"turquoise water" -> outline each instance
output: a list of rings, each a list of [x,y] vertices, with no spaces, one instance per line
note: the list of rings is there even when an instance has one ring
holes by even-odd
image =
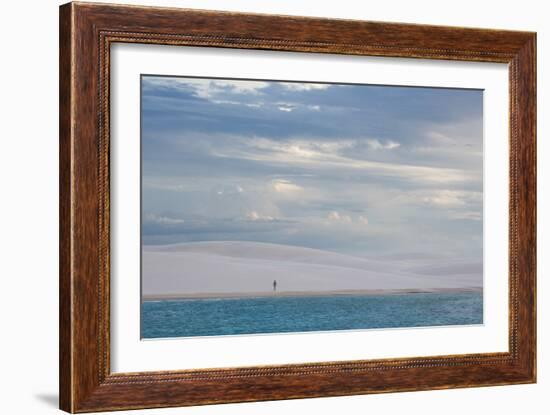
[[[146,301],[142,303],[141,326],[141,338],[156,338],[297,332],[363,329],[483,324],[483,301],[481,292],[467,293],[422,293],[391,295],[353,295],[282,297],[226,298]]]

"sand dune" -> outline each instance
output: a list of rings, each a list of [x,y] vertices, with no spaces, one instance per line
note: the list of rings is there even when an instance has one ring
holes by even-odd
[[[271,291],[274,278],[278,283],[278,291],[298,292],[303,291],[400,290],[462,289],[482,286],[482,264],[456,261],[429,259],[399,261],[363,258],[308,248],[253,242],[231,242],[205,242],[158,246],[143,246],[143,278],[142,292],[145,297],[154,297],[217,293],[258,293]]]

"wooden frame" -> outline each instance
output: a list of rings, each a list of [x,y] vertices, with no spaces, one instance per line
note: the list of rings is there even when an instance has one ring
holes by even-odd
[[[176,9],[70,3],[60,7],[60,408],[70,412],[82,412],[328,396],[536,382],[536,319],[535,315],[536,221],[536,37],[533,33],[386,23],[214,12]],[[276,366],[119,374],[110,372],[109,307],[109,70],[110,45],[116,42],[201,46],[419,58],[508,63],[510,92],[510,185],[509,352],[415,358],[297,364]]]

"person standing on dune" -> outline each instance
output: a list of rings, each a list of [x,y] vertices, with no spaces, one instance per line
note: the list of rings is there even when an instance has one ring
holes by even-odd
[[[273,282],[273,292],[276,292],[277,288],[277,282],[275,279]]]

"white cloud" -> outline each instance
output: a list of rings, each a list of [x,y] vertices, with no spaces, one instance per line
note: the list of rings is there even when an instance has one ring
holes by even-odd
[[[450,216],[451,216],[451,219],[460,220],[470,220],[479,221],[483,219],[483,216],[481,211],[467,211],[465,212],[452,212]]]
[[[428,196],[424,198],[424,202],[431,205],[448,207],[451,206],[461,206],[465,204],[464,199],[454,192],[450,191],[443,191],[438,194],[432,196]]]
[[[367,217],[365,214],[357,216],[358,217],[354,218],[350,215],[345,213],[341,213],[337,211],[332,211],[328,213],[326,218],[329,223],[352,224],[368,225],[369,222]]]
[[[158,224],[165,225],[182,224],[186,221],[183,219],[173,218],[169,217],[150,213],[145,215],[145,220],[148,222],[152,222]]]
[[[281,111],[286,112],[292,112],[294,109],[294,107],[290,106],[280,106],[277,108]]]
[[[334,141],[314,143],[310,145],[324,152],[335,153],[339,152],[346,149],[352,148],[356,143],[352,140],[341,140],[339,141]]]
[[[304,189],[300,186],[288,180],[280,179],[273,181],[273,187],[276,192],[285,194],[299,192],[303,190]]]
[[[367,142],[368,146],[372,149],[377,150],[391,150],[400,147],[400,143],[399,143],[389,140],[383,143],[376,139],[368,139]]]
[[[228,100],[218,100],[213,99],[213,100],[209,101],[215,104],[224,105],[241,105],[241,102]]]
[[[216,89],[217,88],[228,88],[232,93],[241,94],[251,94],[256,95],[262,92],[261,90],[269,86],[268,82],[257,81],[223,80],[215,80],[217,81],[212,81]]]
[[[482,201],[482,192],[448,190],[440,190],[423,197],[423,202],[432,206],[445,207],[457,207],[464,206],[469,203]]]
[[[463,119],[456,122],[450,122],[443,124],[434,124],[423,132],[424,139],[419,141],[417,146],[412,146],[409,150],[433,157],[440,157],[475,161],[476,164],[480,162],[476,159],[483,156],[483,125],[482,116]]]
[[[436,144],[452,145],[456,144],[456,140],[448,135],[435,131],[428,131],[427,136]]]
[[[280,142],[268,139],[260,138],[256,138],[250,142],[246,143],[248,145],[256,148],[260,150],[264,150],[270,152],[277,152],[288,153],[295,156],[307,158],[312,158],[320,155],[324,153],[328,153],[332,154],[340,152],[342,150],[351,148],[355,145],[355,141],[351,140],[327,141],[297,140],[293,140],[285,142]]]
[[[280,141],[257,137],[258,138],[241,140],[243,145],[239,148],[219,148],[213,150],[212,155],[219,157],[244,159],[288,166],[297,166],[301,168],[324,169],[364,170],[383,177],[396,177],[404,180],[437,183],[477,181],[479,177],[476,172],[468,170],[460,170],[452,168],[404,164],[381,161],[374,161],[356,158],[346,155],[338,154],[339,150],[353,147],[353,140],[342,140],[330,142],[300,139],[284,141]]]
[[[293,91],[302,91],[321,90],[325,90],[327,89],[332,85],[326,84],[311,83],[295,82],[280,82],[279,84],[288,90]]]
[[[160,190],[178,192],[183,192],[187,191],[192,188],[188,185],[173,183],[163,183],[159,181],[150,181],[144,180],[143,184],[144,188],[152,189],[156,189]]]
[[[219,190],[215,190],[216,194],[221,196],[222,195],[232,195],[239,194],[244,192],[244,188],[239,185],[234,185],[236,186],[215,186],[214,189],[218,189]]]
[[[400,143],[395,142],[391,141],[388,141],[385,146],[384,148],[387,149],[392,149],[400,147]]]
[[[236,94],[241,94],[256,95],[260,94],[262,89],[268,86],[269,84],[265,82],[233,81],[227,81],[209,80],[198,79],[187,82],[187,86],[193,87],[195,95],[201,98],[210,99],[217,96],[229,93]]]
[[[210,99],[225,93],[255,95],[261,94],[263,89],[269,86],[268,82],[259,81],[229,80],[222,80],[199,78],[176,78],[154,77],[147,77],[143,79],[146,86],[147,85],[187,90],[185,89],[191,89],[194,95],[201,98]],[[234,104],[238,102],[233,101],[213,100],[214,103],[221,103]]]
[[[272,216],[264,215],[259,214],[257,211],[251,211],[246,214],[246,218],[250,221],[255,221],[253,222],[260,221],[273,221],[274,219]]]
[[[210,102],[214,104],[223,105],[240,105],[245,106],[251,108],[261,108],[264,104],[260,102],[256,103],[251,103],[238,101],[230,100],[223,100],[211,99]]]
[[[298,103],[280,102],[276,103],[278,111],[289,112],[291,112],[297,109],[297,108],[304,109],[311,111],[320,111],[320,106],[318,105],[306,105]]]
[[[365,225],[368,225],[369,223],[368,219],[366,215],[360,215],[358,218],[359,223],[361,223]]]
[[[332,222],[349,223],[353,222],[352,221],[351,216],[343,214],[341,214],[337,211],[332,211],[327,215],[327,219]]]
[[[313,150],[307,148],[309,147],[302,145],[298,144],[294,144],[286,147],[287,148],[283,147],[285,152],[298,157],[307,158],[312,158],[316,156],[316,152]]]

